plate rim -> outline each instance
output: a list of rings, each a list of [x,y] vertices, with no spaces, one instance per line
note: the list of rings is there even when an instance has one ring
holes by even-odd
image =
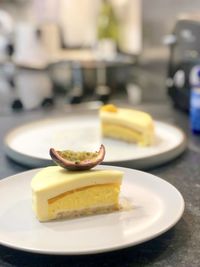
[[[170,229],[174,227],[183,215],[185,208],[185,202],[183,197],[179,190],[172,184],[164,179],[160,177],[150,173],[134,169],[116,166],[115,168],[117,169],[129,171],[138,172],[142,174],[147,175],[165,184],[173,190],[176,195],[179,199],[181,205],[181,209],[177,210],[176,216],[172,223],[168,223],[168,226],[162,226],[155,234],[147,236],[139,240],[130,242],[124,244],[120,244],[109,246],[103,248],[93,249],[83,249],[78,251],[78,252],[74,250],[70,251],[45,249],[29,248],[22,246],[17,246],[16,244],[12,244],[7,242],[3,242],[0,239],[0,245],[13,249],[17,250],[31,253],[35,253],[47,255],[64,255],[68,256],[72,255],[76,256],[81,255],[85,255],[105,253],[119,250],[135,246],[151,240],[165,233]],[[1,184],[18,177],[18,176],[33,172],[34,173],[44,168],[37,168],[15,174],[1,179],[0,182],[0,187]],[[98,167],[103,168],[101,169],[108,168],[113,168],[114,166],[99,165]]]
[[[161,152],[154,155],[145,156],[134,159],[115,160],[105,161],[102,163],[105,165],[114,165],[116,164],[120,166],[126,167],[130,167],[130,164],[134,164],[133,167],[138,169],[142,169],[144,170],[149,168],[158,166],[164,163],[166,163],[177,157],[184,152],[187,146],[187,141],[186,134],[178,127],[172,124],[158,120],[154,120],[154,122],[174,129],[179,132],[182,137],[179,143],[174,147]],[[7,156],[16,162],[29,167],[35,168],[48,166],[48,165],[52,164],[52,160],[34,156],[32,155],[25,154],[12,148],[9,144],[9,140],[16,134],[16,132],[20,131],[24,128],[30,127],[34,127],[36,125],[43,123],[47,123],[59,120],[62,120],[67,117],[63,115],[61,116],[58,115],[50,118],[41,119],[22,124],[10,130],[5,134],[3,142],[3,149]],[[74,115],[76,114],[71,114]]]

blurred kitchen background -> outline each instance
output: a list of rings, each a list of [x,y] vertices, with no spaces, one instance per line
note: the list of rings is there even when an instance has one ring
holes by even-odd
[[[108,102],[116,100],[122,103],[127,102],[133,106],[147,101],[163,103],[169,102],[185,111],[189,109],[189,98],[191,82],[197,83],[200,75],[199,65],[200,53],[199,43],[200,29],[200,2],[196,0],[110,0],[4,0],[0,0],[0,113],[16,110],[33,109],[39,107],[45,107],[94,101]]]

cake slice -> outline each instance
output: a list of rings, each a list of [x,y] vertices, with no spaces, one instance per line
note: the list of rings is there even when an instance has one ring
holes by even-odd
[[[119,196],[123,173],[117,170],[100,169],[96,169],[84,171],[72,171],[66,170],[58,166],[52,166],[41,169],[33,178],[31,183],[32,193],[32,205],[37,218],[41,221],[47,221],[59,218],[71,218],[73,217],[113,211],[119,209]]]
[[[147,113],[136,110],[131,109],[119,108],[113,105],[109,104],[101,107],[100,112],[100,116],[102,129],[102,133],[104,137],[108,137],[116,139],[120,139],[132,143],[136,143],[142,146],[147,146],[152,144],[154,139],[154,123],[152,117]]]

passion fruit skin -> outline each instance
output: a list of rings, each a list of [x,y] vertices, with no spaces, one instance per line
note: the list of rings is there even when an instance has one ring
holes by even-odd
[[[105,148],[103,144],[100,147],[99,151],[93,153],[87,152],[79,152],[77,154],[81,155],[79,160],[79,158],[77,158],[77,159],[72,156],[68,156],[69,153],[66,153],[66,151],[58,151],[51,147],[49,153],[53,161],[58,165],[65,169],[72,171],[79,171],[88,170],[94,167],[102,162],[105,156]],[[88,153],[88,157],[87,159],[87,154]],[[76,155],[76,151],[74,154]],[[84,157],[83,155],[84,153]],[[93,156],[94,154],[94,158]]]

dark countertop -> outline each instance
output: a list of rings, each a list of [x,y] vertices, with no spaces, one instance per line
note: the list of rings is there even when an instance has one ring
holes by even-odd
[[[200,243],[200,163],[200,137],[193,136],[188,129],[188,116],[178,111],[173,110],[168,104],[149,104],[138,107],[149,112],[157,119],[162,120],[177,125],[184,130],[188,138],[188,147],[184,154],[171,162],[159,167],[147,171],[164,179],[174,185],[182,194],[186,202],[186,206],[184,214],[180,221],[171,229],[157,238],[139,245],[117,251],[102,254],[81,256],[49,256],[24,252],[0,246],[0,266],[5,267],[17,266],[21,267],[26,266],[30,267],[35,266],[39,267],[54,266],[83,266],[87,267],[94,266],[121,266],[125,267],[132,266],[141,266],[170,267],[174,266],[183,267],[200,267],[200,261],[199,253]],[[0,116],[0,145],[3,146],[3,137],[8,130],[23,123],[57,114],[60,112],[47,110],[32,111],[6,114]],[[1,148],[0,153],[0,179],[28,169],[27,167],[18,164],[7,158]]]

